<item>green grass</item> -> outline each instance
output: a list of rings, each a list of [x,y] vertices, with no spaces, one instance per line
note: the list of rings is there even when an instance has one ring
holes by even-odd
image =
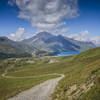
[[[94,87],[91,88],[91,90],[84,94],[83,95],[81,99],[82,100],[100,100],[100,77],[97,77],[95,81],[95,83]]]
[[[0,100],[5,100],[5,99],[15,95],[16,94],[24,90],[32,87],[49,79],[50,79],[60,76],[58,75],[47,75],[47,76],[44,74],[52,73],[54,73],[48,70],[47,72],[47,69],[49,68],[46,68],[47,67],[42,65],[47,63],[47,60],[43,60],[36,58],[28,58],[26,59],[10,59],[2,61],[0,63],[1,67],[0,65]],[[13,76],[21,77],[23,76],[24,78],[7,78],[2,77],[2,73],[3,74],[6,69],[8,72],[8,74],[6,75]],[[26,62],[28,60],[36,62],[34,64],[30,64]],[[26,77],[28,76],[36,76],[38,77],[30,78],[25,78]],[[46,76],[41,76],[44,75]],[[44,70],[45,69],[45,72]]]
[[[100,48],[95,48],[97,49],[92,49],[82,53],[74,57],[73,58],[69,63],[66,63],[66,67],[67,67],[65,75],[65,78],[61,80],[56,88],[56,89],[53,95],[52,94],[53,100],[67,100],[68,98],[67,91],[70,86],[74,83],[78,85],[79,85],[85,82],[94,74],[96,74],[98,76],[100,73],[92,73],[94,72],[98,72],[96,71],[100,69]],[[100,88],[95,88],[95,86],[97,86],[96,84],[93,89],[92,89],[89,91],[87,92],[89,93],[81,94],[81,96],[74,100],[100,100],[97,98],[99,98]],[[92,92],[90,91],[97,91],[95,92],[94,92],[93,99],[92,96]],[[87,95],[89,94],[89,96],[86,96]],[[85,97],[85,99],[83,98]],[[100,86],[100,83],[99,84]],[[81,99],[82,98],[84,99]]]
[[[96,75],[97,80],[100,73],[99,68],[100,70],[100,48],[95,48],[97,49],[92,49],[75,56],[64,57],[60,57],[56,58],[57,57],[41,59],[39,58],[31,58],[9,59],[0,61],[0,96],[0,100],[5,100],[5,99],[15,95],[16,94],[24,90],[32,87],[46,80],[53,78],[58,77],[57,75],[46,76],[42,76],[42,75],[57,73],[61,74],[65,74],[65,77],[60,81],[52,95],[53,100],[65,100],[68,98],[67,93],[68,88],[73,84],[75,84],[79,85],[83,83],[86,83],[89,78],[93,75]],[[95,82],[99,84],[95,84],[94,87],[87,92],[82,94],[76,99],[83,100],[100,100],[98,99],[90,99],[93,98],[99,98],[99,94],[100,88],[98,87],[100,84],[96,79]],[[3,78],[1,75],[5,72],[3,71],[8,70],[7,76],[19,77],[36,76],[37,76],[36,78],[21,78],[23,79],[17,78],[13,78],[11,79],[7,78]],[[52,58],[53,61],[53,59],[59,61],[56,63],[49,63]],[[27,61],[34,61],[34,63],[27,63]],[[94,96],[92,98],[92,94],[95,90]],[[72,93],[73,94],[77,91],[73,90]],[[39,76],[41,76],[42,77],[38,77]]]
[[[15,95],[16,94],[24,90],[32,87],[40,83],[45,81],[46,80],[57,77],[58,76],[44,76],[46,77],[32,78],[26,79],[28,78],[24,79],[26,78],[20,79],[12,79],[0,78],[0,100],[5,100],[5,99]]]

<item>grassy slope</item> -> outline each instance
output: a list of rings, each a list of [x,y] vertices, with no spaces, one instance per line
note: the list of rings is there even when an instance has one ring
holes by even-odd
[[[46,80],[57,77],[57,75],[45,76],[38,77],[34,78],[10,78],[12,79],[2,77],[2,72],[3,74],[5,70],[8,70],[8,75],[15,76],[20,76],[18,77],[22,76],[26,77],[28,76],[32,76],[36,75],[34,76],[44,75],[44,70],[43,72],[42,66],[38,66],[41,65],[43,62],[43,64],[47,61],[42,61],[38,59],[32,58],[26,58],[24,59],[12,59],[4,60],[0,61],[0,100],[5,100],[5,99],[10,97],[24,90],[32,87]],[[28,59],[29,61],[33,61],[35,62],[34,64],[28,63],[27,64]]]
[[[67,91],[70,87],[71,86],[73,85],[71,84],[75,84],[80,85],[88,81],[91,76],[96,75],[96,79],[94,79],[95,83],[92,89],[91,89],[87,92],[84,93],[80,95],[76,98],[71,99],[74,100],[99,100],[100,96],[99,93],[100,95],[100,81],[99,76],[100,72],[99,73],[100,67],[100,48],[95,48],[97,49],[92,49],[82,53],[73,58],[73,61],[72,59],[70,63],[72,64],[67,63],[66,66],[69,66],[67,70],[66,69],[65,78],[61,81],[60,81],[58,86],[57,86],[54,94],[53,95],[53,100],[64,100],[68,99]],[[72,69],[68,71],[69,67],[70,69],[72,66]],[[75,90],[76,91],[71,91],[73,92],[77,91]],[[99,81],[97,81],[98,79]]]
[[[11,79],[3,78],[1,75],[5,72],[3,71],[8,70],[8,74],[6,75],[18,77],[36,76],[48,74],[57,73],[63,73],[65,74],[65,78],[60,81],[53,95],[52,94],[53,100],[59,99],[57,100],[66,100],[67,96],[66,93],[69,86],[75,83],[79,85],[82,83],[86,82],[88,78],[95,74],[99,75],[100,61],[100,48],[96,48],[85,52],[79,55],[75,56],[66,57],[54,58],[45,58],[47,59],[31,58],[17,59],[12,59],[4,60],[0,61],[0,96],[0,100],[4,100],[4,99],[14,95],[17,93],[21,92],[21,91],[31,87],[42,82],[51,78],[58,77],[53,75],[51,76],[45,76],[33,78],[28,78],[30,79],[24,78],[23,79],[17,78]],[[87,93],[83,93],[81,97],[82,100],[99,100],[97,99],[86,99],[85,96],[86,98]],[[50,64],[49,61],[55,59],[60,62]],[[91,95],[93,90],[91,90],[87,92],[89,92],[90,96],[87,96],[88,98],[92,97]],[[34,63],[27,63],[28,59],[30,61],[34,61]],[[96,90],[98,85],[96,85],[92,88]],[[97,90],[96,95],[94,92],[94,97],[97,95],[99,96]],[[96,81],[95,83],[100,84],[98,83],[100,82]],[[98,76],[97,75],[97,79],[98,80]]]

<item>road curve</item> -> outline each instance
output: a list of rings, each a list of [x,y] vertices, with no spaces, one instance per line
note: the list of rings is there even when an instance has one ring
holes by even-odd
[[[62,75],[60,74],[55,73],[51,74],[47,74],[34,76],[27,76],[23,77],[19,76],[20,77],[14,76],[5,75],[8,73],[6,72],[2,74],[2,77],[7,78],[16,79],[17,78],[21,79],[22,78],[26,78],[24,79],[29,78],[35,78],[47,76],[58,75]]]
[[[28,90],[22,92],[17,95],[16,96],[6,100],[51,100],[51,97],[50,97],[54,90],[59,80],[60,81],[64,76],[65,75],[61,75],[61,77],[56,78],[49,80],[45,81],[45,82],[38,85]]]

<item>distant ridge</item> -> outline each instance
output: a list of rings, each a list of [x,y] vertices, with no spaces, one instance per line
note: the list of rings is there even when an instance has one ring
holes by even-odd
[[[15,42],[11,40],[6,37],[0,37],[0,59],[10,58],[14,57],[12,58],[16,57],[14,58],[19,57],[31,57],[31,54],[28,53],[23,50],[23,47],[20,43],[16,42]]]
[[[17,42],[16,40],[16,42],[11,40],[6,37],[0,37],[0,52],[1,58],[6,58],[7,55],[7,58],[14,57],[29,57],[33,55],[34,55],[35,52],[37,54],[35,55],[42,54],[48,55],[48,54],[52,55],[63,52],[72,51],[83,51],[87,50],[91,48],[95,48],[96,46],[91,42],[85,42],[79,41],[65,37],[61,35],[56,36],[47,32],[41,32],[37,34],[31,38],[23,40],[24,41]]]
[[[69,38],[65,37],[61,35],[56,36],[47,32],[41,32],[39,33],[33,37],[28,39],[23,40],[22,42],[28,45],[30,45],[30,46],[40,50],[49,51],[57,52],[61,52],[66,51],[64,52],[69,51],[83,51],[91,48],[95,48],[96,47],[95,44],[94,44],[91,42],[85,42],[79,41]]]

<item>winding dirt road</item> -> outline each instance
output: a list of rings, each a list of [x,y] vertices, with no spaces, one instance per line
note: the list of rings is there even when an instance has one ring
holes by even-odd
[[[30,89],[20,93],[16,96],[6,100],[51,100],[51,97],[50,97],[54,90],[59,80],[60,81],[64,76],[65,75],[60,75],[62,76],[54,79],[53,79],[45,81],[45,82],[38,85]]]

